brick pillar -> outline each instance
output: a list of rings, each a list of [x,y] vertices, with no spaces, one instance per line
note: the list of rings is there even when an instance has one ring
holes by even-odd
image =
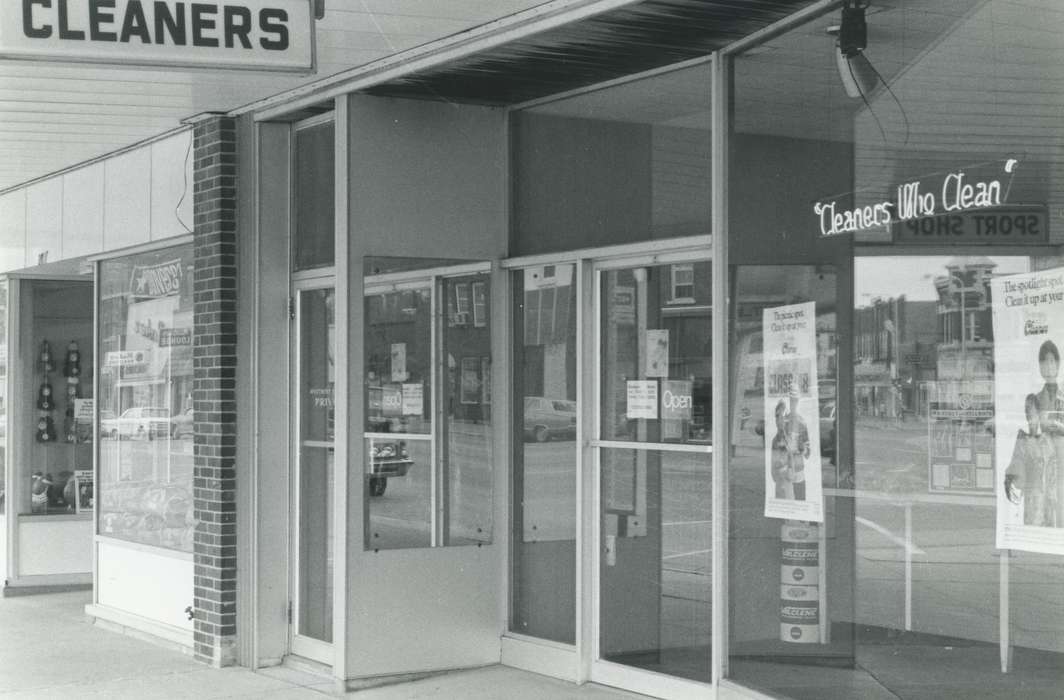
[[[219,668],[234,663],[236,628],[237,540],[236,529],[236,194],[236,136],[234,119],[208,114],[194,123],[194,382],[193,397],[195,416],[194,457],[194,506],[197,522],[194,539],[194,657]]]

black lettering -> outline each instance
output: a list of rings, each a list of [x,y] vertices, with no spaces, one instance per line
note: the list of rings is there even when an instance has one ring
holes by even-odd
[[[260,11],[260,28],[264,33],[277,35],[277,39],[260,38],[260,45],[265,49],[283,51],[289,48],[289,36],[288,29],[285,23],[288,21],[288,14],[284,9],[268,8]]]
[[[112,24],[114,21],[114,13],[102,11],[108,9],[113,10],[115,6],[115,0],[89,0],[89,19],[90,37],[92,41],[108,41],[112,42],[117,41],[117,34],[114,32],[106,32],[101,30],[100,24]]]
[[[175,46],[183,46],[187,43],[184,3],[175,3],[176,16],[172,13],[166,1],[158,1],[154,3],[155,19],[155,44],[166,44],[165,38],[167,34]]]
[[[998,232],[997,229],[997,219],[991,216],[985,217],[986,225],[986,235],[991,236],[996,236]]]
[[[143,8],[140,0],[129,0],[125,15],[120,37],[121,43],[128,43],[133,35],[140,37],[142,43],[151,43],[151,36],[147,26],[147,21],[143,11]]]
[[[191,3],[192,27],[192,45],[198,47],[215,47],[219,46],[219,42],[217,38],[209,37],[204,36],[204,31],[214,30],[216,24],[215,20],[207,15],[215,15],[217,12],[217,6],[198,3]]]
[[[980,215],[973,215],[973,219],[976,224],[976,235],[981,236],[985,235],[984,227],[983,222],[985,217]]]
[[[1040,236],[1041,232],[1039,229],[1039,222],[1038,217],[1030,214],[1027,218],[1027,225],[1026,229],[1028,234]]]
[[[33,23],[33,5],[39,5],[44,8],[51,8],[51,0],[23,0],[23,31],[25,36],[29,38],[46,38],[50,37],[52,33],[52,29],[51,25],[45,24],[38,28]]]
[[[950,228],[951,233],[956,236],[963,236],[963,218],[959,216],[951,216],[949,219],[951,223]]]
[[[81,30],[70,30],[68,26],[68,21],[67,0],[58,0],[58,10],[59,38],[65,40],[85,40],[85,32]]]
[[[242,47],[251,50],[252,46],[249,36],[251,30],[252,18],[250,9],[243,7],[225,6],[224,11],[225,39],[225,47],[230,48],[234,47],[234,39],[239,37]]]
[[[1000,233],[1004,236],[1008,236],[1012,234],[1013,221],[1012,217],[1005,216],[1000,219]]]

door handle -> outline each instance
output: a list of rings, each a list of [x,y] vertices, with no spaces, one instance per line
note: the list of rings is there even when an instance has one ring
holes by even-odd
[[[617,539],[616,535],[605,535],[605,545],[606,565],[611,567],[616,565],[616,543]]]

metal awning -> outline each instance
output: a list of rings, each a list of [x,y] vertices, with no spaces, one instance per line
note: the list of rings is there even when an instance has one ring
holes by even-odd
[[[387,81],[362,91],[369,94],[492,105],[511,105],[707,55],[788,16],[802,8],[813,4],[812,0],[643,0],[527,36],[446,64]]]

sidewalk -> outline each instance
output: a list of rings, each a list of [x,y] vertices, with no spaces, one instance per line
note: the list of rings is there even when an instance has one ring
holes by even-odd
[[[256,673],[243,668],[212,669],[194,661],[190,656],[97,627],[84,614],[84,605],[91,600],[88,591],[0,599],[0,700],[107,698],[167,699],[264,698],[270,700],[318,699],[331,696],[333,682],[286,668],[265,669]],[[621,700],[642,697],[591,685],[579,687],[550,678],[505,667],[495,666],[481,669],[443,674],[418,681],[348,693],[359,700],[398,700],[420,698],[477,700],[504,697],[516,700],[571,699]]]

